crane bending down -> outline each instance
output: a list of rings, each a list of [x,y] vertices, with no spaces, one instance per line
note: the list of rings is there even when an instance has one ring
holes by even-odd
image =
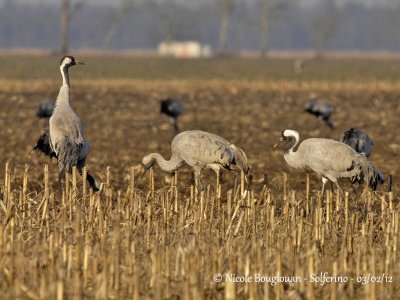
[[[177,121],[178,117],[183,113],[183,105],[180,101],[172,99],[173,98],[166,98],[168,99],[161,100],[160,103],[160,112],[170,117],[173,126],[176,134],[178,134],[179,133],[179,129]]]
[[[57,158],[60,183],[64,180],[66,172],[71,172],[73,166],[76,166],[80,174],[82,173],[90,147],[88,142],[83,133],[83,127],[80,120],[70,106],[70,89],[68,69],[72,66],[79,64],[84,64],[71,56],[66,56],[61,59],[60,66],[63,82],[58,95],[52,116],[49,121],[49,132],[45,131],[39,139],[36,148],[51,157],[53,156]],[[88,173],[86,178],[94,191],[99,190],[99,185],[93,176]],[[49,153],[49,148],[52,151]]]
[[[337,181],[340,178],[350,178],[352,183],[359,182],[367,182],[369,187],[375,191],[378,181],[378,172],[372,162],[368,160],[364,154],[358,153],[348,145],[334,140],[322,138],[312,138],[304,140],[295,152],[294,149],[299,141],[299,133],[295,130],[286,129],[282,133],[279,143],[275,144],[274,148],[278,147],[279,144],[286,143],[284,150],[284,158],[288,165],[297,169],[310,169],[322,177],[322,188],[321,195],[323,195],[326,182],[329,180],[334,183],[342,194],[344,194]]]
[[[205,168],[213,169],[217,175],[217,185],[219,178],[219,173],[220,169],[225,169],[230,171],[241,170],[246,176],[249,171],[249,167],[245,153],[239,148],[217,135],[199,130],[185,131],[175,136],[171,143],[171,148],[172,154],[170,160],[165,160],[159,153],[152,153],[144,157],[142,161],[143,174],[156,163],[159,165],[162,170],[169,172],[173,172],[180,168],[184,162],[193,167],[195,172],[197,190],[202,191],[201,176],[201,170]]]
[[[353,148],[353,149],[359,153],[363,153],[368,157],[369,157],[372,151],[373,146],[373,142],[366,132],[356,128],[351,128],[347,130],[346,130],[341,137],[340,141],[348,145]]]
[[[318,118],[321,117],[326,124],[332,129],[336,129],[336,125],[331,121],[331,116],[334,110],[331,104],[324,100],[316,98],[314,98],[307,101],[304,106],[304,111],[314,115]]]

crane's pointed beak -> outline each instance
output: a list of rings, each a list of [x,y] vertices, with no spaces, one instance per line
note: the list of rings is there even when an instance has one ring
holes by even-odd
[[[276,143],[273,147],[273,149],[275,149],[286,140],[282,137],[281,137],[278,143]]]
[[[75,60],[75,63],[78,65],[85,65],[87,64],[83,62],[78,60]]]
[[[151,164],[150,166],[146,166],[142,163],[140,166],[140,173],[139,178],[142,178],[147,171],[151,168]]]
[[[141,164],[139,168],[139,178],[142,178],[145,173],[146,173],[146,169],[145,169],[143,164]]]

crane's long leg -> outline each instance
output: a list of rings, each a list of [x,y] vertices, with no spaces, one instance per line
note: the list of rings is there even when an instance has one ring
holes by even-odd
[[[326,118],[323,118],[323,119],[328,126],[332,129],[335,129],[336,127],[334,123],[330,120],[330,117]]]
[[[64,190],[65,192],[65,179],[60,176],[59,177],[59,186],[60,198],[63,192]]]
[[[238,187],[238,178],[239,176],[237,172],[235,172],[235,178],[234,182],[233,193],[235,194]]]
[[[201,168],[197,167],[194,167],[195,175],[195,185],[196,185],[195,187],[198,194],[200,194],[203,189],[202,190],[201,173]]]
[[[86,176],[86,180],[89,184],[93,191],[99,191],[100,187],[97,181],[93,175],[87,171]],[[80,175],[83,176],[83,169],[85,166],[86,157],[82,160],[78,161],[77,168]]]
[[[172,118],[171,121],[174,128],[176,134],[180,133],[179,132],[179,129],[177,121],[177,118]]]
[[[245,198],[247,194],[247,193],[250,189],[252,184],[253,176],[254,175],[250,174],[246,176],[245,174],[245,178],[247,178],[247,183],[244,191],[243,198]]]
[[[220,169],[217,169],[215,170],[216,174],[216,193],[218,199],[220,197],[219,193],[220,185]]]
[[[323,185],[322,186],[321,197],[323,197],[326,183],[328,182],[328,179],[324,177],[322,177],[322,181]]]
[[[336,186],[342,195],[343,196],[344,196],[344,192],[343,191],[340,187],[337,181],[334,182]]]
[[[392,190],[392,175],[389,175],[388,184],[387,192],[391,192]]]
[[[58,177],[59,181],[59,188],[60,194],[61,196],[64,190],[65,192],[66,176],[66,170],[64,164],[61,163],[63,162],[58,161],[59,175]]]

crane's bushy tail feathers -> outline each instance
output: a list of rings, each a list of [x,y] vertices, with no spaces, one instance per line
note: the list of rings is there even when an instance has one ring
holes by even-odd
[[[58,148],[58,164],[60,173],[63,177],[65,174],[65,172],[70,172],[72,171],[72,167],[77,165],[78,161],[79,154],[82,148],[82,144],[77,144],[73,142],[70,138],[66,137],[65,138],[62,143],[59,144],[57,148]]]
[[[231,147],[234,151],[235,155],[235,162],[239,169],[243,171],[246,175],[249,173],[249,169],[250,169],[248,164],[247,157],[244,151],[238,147],[232,144],[231,143]]]
[[[93,190],[94,191],[96,192],[99,191],[100,187],[99,183],[97,181],[94,176],[93,176],[89,173],[88,174],[87,172],[86,179]]]
[[[81,147],[72,142],[68,139],[65,139],[70,142],[64,143],[59,152],[59,156],[58,163],[60,170],[60,177],[64,177],[66,171],[71,172],[74,165],[78,167],[79,172],[82,176],[82,169],[84,165],[84,161],[78,164],[78,160],[79,154]],[[49,129],[45,129],[43,133],[39,138],[34,148],[33,149],[37,151],[43,152],[46,156],[53,157],[57,158],[56,153],[51,149],[50,142],[49,133]],[[94,191],[99,191],[100,186],[94,176],[87,172],[87,180],[89,184]],[[70,149],[68,145],[72,145]]]
[[[384,182],[384,178],[383,174],[379,172],[379,171],[372,162],[365,157],[365,155],[359,155],[360,159],[359,163],[361,171],[357,174],[351,178],[351,182],[354,183],[362,183],[366,182],[371,190],[374,191],[376,190],[378,184]]]
[[[50,157],[50,159],[57,156],[56,155],[55,152],[51,149],[50,142],[49,133],[49,129],[45,129],[44,131],[37,141],[37,142],[34,148],[32,149],[43,153],[45,154],[45,155]]]

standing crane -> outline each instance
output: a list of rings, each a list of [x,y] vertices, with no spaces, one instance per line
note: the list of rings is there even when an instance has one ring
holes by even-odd
[[[368,157],[369,157],[372,151],[373,146],[373,142],[370,138],[367,133],[359,129],[353,128],[349,128],[351,129],[346,130],[341,137],[340,141],[348,145],[353,148],[353,149],[359,153],[363,153]]]
[[[62,75],[63,83],[60,89],[56,102],[53,113],[49,120],[49,131],[45,131],[39,139],[35,148],[43,152],[50,157],[56,157],[59,170],[59,177],[60,183],[64,181],[66,172],[71,172],[73,166],[76,166],[80,174],[82,174],[90,147],[88,142],[83,133],[83,127],[79,118],[70,106],[70,87],[68,70],[71,66],[83,64],[71,56],[64,56],[60,62],[60,70]],[[87,173],[87,180],[93,190],[98,191],[99,185],[94,177],[89,173]]]
[[[196,186],[198,191],[202,191],[201,176],[201,171],[205,168],[209,168],[215,171],[217,175],[217,186],[219,183],[219,175],[220,169],[232,171],[239,170],[243,171],[246,176],[249,172],[249,166],[244,151],[217,135],[199,130],[185,131],[175,136],[171,143],[171,148],[172,154],[170,160],[165,160],[159,153],[152,153],[144,157],[142,161],[142,175],[157,162],[162,170],[169,172],[173,172],[180,168],[184,162],[194,169],[196,180]]]
[[[346,130],[341,137],[340,141],[348,145],[356,151],[356,152],[365,154],[368,159],[372,151],[374,145],[372,140],[367,133],[359,129],[353,128],[349,128],[351,129]],[[380,183],[384,183],[385,177],[383,173],[377,170],[379,184]],[[391,190],[390,183],[389,181],[389,190]]]
[[[160,112],[170,117],[173,126],[176,134],[180,133],[179,132],[179,128],[177,123],[177,119],[183,112],[183,104],[179,101],[175,100],[171,98],[166,98],[168,99],[161,100],[160,103]]]
[[[322,138],[310,138],[303,141],[295,152],[294,149],[299,142],[299,133],[295,130],[287,129],[282,132],[280,140],[273,148],[277,148],[281,143],[285,143],[284,154],[284,158],[288,165],[297,169],[310,169],[322,177],[322,188],[321,195],[323,195],[326,182],[330,181],[334,183],[340,192],[344,194],[337,181],[340,178],[350,178],[352,183],[359,182],[367,182],[369,187],[375,191],[378,181],[378,172],[372,162],[368,160],[364,154],[357,153],[354,149],[347,145],[338,141]]]
[[[332,129],[336,129],[336,125],[331,121],[331,116],[334,110],[331,104],[326,101],[321,99],[314,98],[307,101],[304,106],[304,111],[309,113],[312,114],[317,117],[321,117],[324,122]]]

